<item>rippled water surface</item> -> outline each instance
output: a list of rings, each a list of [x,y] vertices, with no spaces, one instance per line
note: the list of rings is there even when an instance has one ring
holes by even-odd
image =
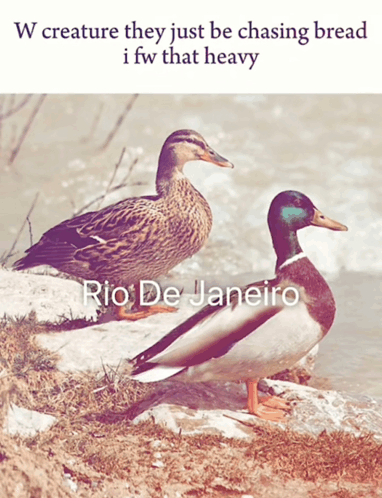
[[[348,233],[332,232],[311,227],[300,232],[301,246],[330,282],[337,300],[337,316],[335,324],[321,347],[316,373],[329,377],[334,387],[382,397],[382,195],[382,96],[307,96],[211,95],[139,96],[117,133],[106,149],[100,149],[131,96],[52,95],[46,98],[30,129],[14,163],[8,166],[7,159],[33,108],[33,100],[13,117],[3,121],[0,138],[0,254],[9,249],[38,191],[40,196],[31,218],[34,239],[105,191],[123,147],[127,150],[113,184],[117,185],[126,175],[134,159],[139,158],[128,179],[129,186],[107,195],[102,207],[128,196],[153,193],[158,154],[165,138],[177,128],[193,128],[200,132],[216,150],[235,164],[235,170],[224,170],[203,162],[188,163],[185,173],[209,201],[214,215],[214,226],[208,244],[198,255],[178,266],[172,273],[173,278],[228,278],[233,275],[250,274],[265,278],[273,275],[275,260],[266,223],[267,210],[274,195],[285,189],[301,190],[309,196],[322,212],[350,227]],[[29,246],[29,234],[26,227],[16,247],[21,251]],[[0,97],[5,108],[10,102],[10,97]]]

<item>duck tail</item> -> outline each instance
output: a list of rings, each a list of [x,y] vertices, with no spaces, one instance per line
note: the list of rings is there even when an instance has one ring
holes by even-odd
[[[35,256],[35,255],[32,251],[31,253],[18,260],[14,263],[12,267],[13,269],[18,271],[23,270],[37,266],[45,263],[40,262]]]
[[[73,249],[69,245],[59,246],[47,240],[41,241],[27,249],[25,256],[14,263],[13,269],[18,270],[23,270],[41,265],[50,265],[55,267],[73,253]]]
[[[184,370],[186,368],[183,366],[171,366],[156,364],[145,363],[136,368],[131,372],[130,377],[135,380],[145,383],[157,382],[174,376]]]

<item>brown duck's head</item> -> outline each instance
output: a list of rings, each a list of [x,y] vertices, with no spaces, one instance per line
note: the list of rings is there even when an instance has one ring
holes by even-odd
[[[213,150],[207,143],[203,137],[198,132],[191,130],[186,129],[176,131],[167,138],[162,148],[159,160],[159,165],[158,174],[176,170],[182,171],[184,164],[190,161],[201,160],[213,163],[221,167],[233,168],[233,164]]]

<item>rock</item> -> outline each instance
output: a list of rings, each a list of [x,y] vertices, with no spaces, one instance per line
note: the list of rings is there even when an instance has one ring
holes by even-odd
[[[78,487],[77,483],[74,482],[71,477],[71,474],[67,473],[64,473],[64,480],[65,484],[69,487],[72,492],[75,493],[78,491]]]
[[[246,400],[244,384],[221,383],[185,384],[178,382],[167,382],[159,385],[157,392],[136,407],[135,423],[147,420],[153,420],[158,424],[166,427],[176,433],[189,434],[215,434],[236,438],[246,438],[254,434],[250,426],[273,423],[263,421],[247,413],[245,408]],[[281,427],[286,427],[296,432],[317,435],[323,431],[332,432],[338,430],[358,435],[367,432],[372,432],[377,440],[382,440],[382,403],[365,396],[350,395],[333,391],[324,391],[283,381],[266,380],[259,384],[260,389],[271,394],[275,391],[282,394],[283,398],[290,402],[291,411],[283,423],[277,423]]]
[[[3,428],[5,432],[12,436],[16,435],[26,437],[34,437],[38,432],[42,432],[49,429],[56,421],[56,418],[53,416],[30,410],[20,407],[12,403],[9,408]]]
[[[332,432],[338,430],[351,433],[357,436],[367,432],[373,433],[376,439],[382,440],[382,402],[367,396],[349,394],[332,390],[320,390],[310,387],[287,382],[275,381],[265,379],[260,382],[264,391],[272,393],[273,387],[283,388],[284,392],[283,397],[293,405],[291,420],[287,422],[288,427],[299,432],[308,432],[318,435],[323,431]]]
[[[205,410],[191,409],[177,405],[164,404],[148,409],[134,419],[134,424],[149,420],[153,420],[157,424],[167,428],[171,430],[177,434],[181,433],[186,435],[207,434],[211,434],[220,435],[231,438],[248,438],[252,432],[249,427],[241,426],[236,420],[232,420],[227,417],[232,416],[239,420],[247,421],[248,415],[241,412],[232,412],[228,410],[215,410],[207,411]]]
[[[83,289],[81,284],[72,280],[43,275],[0,269],[0,317],[4,316],[12,318],[23,317],[34,311],[38,321],[58,322],[65,318],[72,319],[82,318],[90,320],[97,320],[97,306],[94,300],[89,300],[87,307],[83,303]]]
[[[162,441],[158,440],[155,440],[151,442],[151,447],[155,449],[155,448],[159,448],[162,444]]]

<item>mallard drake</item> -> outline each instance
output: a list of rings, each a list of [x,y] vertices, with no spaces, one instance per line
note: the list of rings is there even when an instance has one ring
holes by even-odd
[[[153,382],[172,377],[176,380],[187,382],[201,382],[215,380],[247,382],[249,412],[261,418],[276,421],[283,419],[289,405],[281,398],[269,397],[259,402],[257,390],[258,379],[272,375],[290,367],[312,349],[328,332],[333,322],[336,309],[332,293],[327,283],[301,249],[297,236],[298,230],[311,225],[336,230],[347,231],[345,226],[324,216],[306,195],[296,191],[286,191],[277,195],[271,203],[268,216],[268,223],[277,258],[275,278],[251,284],[242,289],[242,296],[250,289],[257,288],[260,296],[255,307],[248,299],[240,305],[238,292],[229,300],[226,293],[223,301],[208,305],[173,330],[154,345],[131,360],[131,377],[142,382]]]
[[[137,297],[140,280],[153,279],[165,274],[179,263],[197,253],[207,241],[212,225],[212,214],[209,205],[203,196],[193,186],[183,173],[184,164],[190,161],[201,160],[223,167],[233,168],[233,164],[214,151],[200,134],[192,130],[177,130],[166,139],[160,154],[156,180],[157,195],[129,198],[98,211],[84,214],[65,221],[47,231],[38,242],[27,250],[27,255],[13,265],[17,271],[40,265],[51,265],[59,270],[86,280],[95,279],[102,284],[107,281],[116,286],[135,285]],[[132,320],[141,319],[153,313],[175,311],[172,307],[161,305],[142,308],[138,297],[135,303],[135,313],[126,313],[122,306],[118,306],[118,318]],[[122,302],[123,295],[118,290],[117,297],[118,302]]]

